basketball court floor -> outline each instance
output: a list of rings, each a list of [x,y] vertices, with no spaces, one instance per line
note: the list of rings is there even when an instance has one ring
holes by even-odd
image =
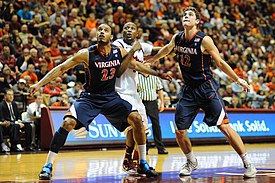
[[[20,154],[13,153],[9,154],[0,153],[0,182],[54,182],[58,183],[62,182],[81,183],[89,182],[110,183],[143,183],[147,182],[154,183],[243,183],[275,183],[275,144],[246,144],[250,156],[258,171],[256,178],[243,179],[243,169],[241,160],[229,145],[205,146],[194,146],[194,151],[199,163],[199,169],[193,172],[191,176],[183,177],[178,176],[179,170],[185,161],[185,158],[178,147],[168,148],[169,155],[158,155],[156,149],[150,149],[148,157],[148,161],[151,166],[155,167],[160,176],[153,179],[142,177],[127,176],[122,170],[122,164],[124,153],[123,149],[115,150],[104,149],[98,150],[80,150],[82,151],[71,150],[61,151],[55,162],[52,181],[38,181],[38,175],[47,157],[47,152],[24,153]]]

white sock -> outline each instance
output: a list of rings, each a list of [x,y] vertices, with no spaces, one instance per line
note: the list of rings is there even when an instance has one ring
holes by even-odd
[[[56,157],[58,154],[51,151],[49,151],[46,162],[46,165],[48,163],[52,163],[53,165],[53,161],[54,162]]]
[[[251,164],[250,158],[248,156],[247,152],[245,153],[240,155],[241,158],[245,167],[246,167],[250,164]]]
[[[194,153],[191,151],[190,153],[186,154],[185,155],[188,161],[189,160],[192,162],[196,162],[196,159]]]
[[[139,160],[146,160],[146,144],[142,145],[138,145],[139,153]]]

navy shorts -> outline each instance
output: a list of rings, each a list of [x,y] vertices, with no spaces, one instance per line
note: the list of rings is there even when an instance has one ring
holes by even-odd
[[[177,105],[175,115],[175,122],[178,130],[183,130],[188,129],[191,125],[197,114],[201,108],[205,113],[203,121],[209,126],[213,126],[220,125],[223,123],[229,123],[224,103],[222,98],[219,93],[219,87],[217,83],[214,79],[211,79],[207,81],[196,87],[186,86],[188,85],[183,85],[182,90],[181,97]]]
[[[132,105],[128,102],[120,98],[120,96],[115,92],[109,94],[93,94],[85,93],[78,99],[76,101],[71,107],[67,113],[64,117],[64,119],[67,117],[72,117],[77,120],[77,124],[75,128],[76,130],[84,126],[88,130],[89,125],[97,115],[102,114],[106,117],[111,124],[117,129],[122,132],[130,125],[127,121],[127,117],[132,111]]]

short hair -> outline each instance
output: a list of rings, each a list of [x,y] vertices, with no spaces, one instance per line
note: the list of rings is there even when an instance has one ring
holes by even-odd
[[[187,11],[193,11],[195,13],[196,17],[196,19],[201,20],[199,11],[195,8],[193,7],[188,7],[184,9],[183,12],[184,13]]]
[[[14,93],[14,90],[12,89],[7,89],[5,90],[4,91],[4,95],[7,95],[8,92],[11,91]]]

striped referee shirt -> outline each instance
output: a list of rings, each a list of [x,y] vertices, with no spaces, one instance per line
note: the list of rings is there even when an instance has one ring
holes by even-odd
[[[154,76],[150,75],[146,76],[141,73],[138,73],[138,91],[140,98],[144,101],[152,101],[157,100],[157,91],[164,89],[161,81],[159,77]]]

